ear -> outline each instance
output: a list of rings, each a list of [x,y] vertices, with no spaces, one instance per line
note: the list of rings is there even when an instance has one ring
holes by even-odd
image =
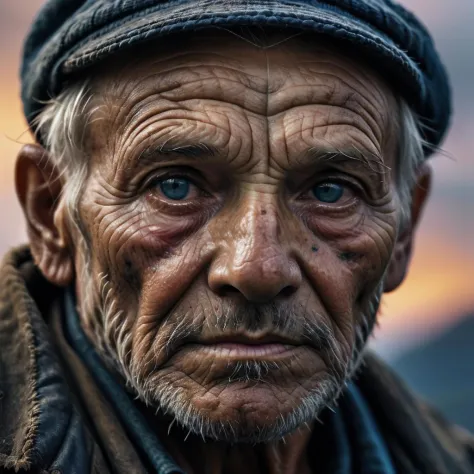
[[[73,281],[73,259],[64,218],[64,208],[60,205],[61,199],[62,185],[58,171],[52,164],[47,152],[40,145],[26,145],[20,151],[16,162],[15,177],[16,191],[26,219],[28,235],[32,254],[36,264],[47,280],[58,286],[67,286]]]
[[[417,180],[412,194],[411,217],[409,221],[399,235],[396,242],[385,280],[384,291],[389,292],[395,290],[403,281],[406,275],[411,256],[415,231],[428,198],[431,187],[431,169],[428,164],[423,164],[419,169],[417,175]]]

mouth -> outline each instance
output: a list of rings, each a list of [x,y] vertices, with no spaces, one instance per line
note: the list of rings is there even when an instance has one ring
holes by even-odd
[[[290,352],[302,346],[294,341],[276,336],[255,337],[255,338],[239,335],[233,336],[221,337],[195,341],[191,344],[195,350],[232,360],[253,360],[285,355]]]
[[[271,356],[279,355],[289,351],[295,348],[295,346],[276,343],[258,344],[226,343],[218,343],[212,344],[203,345],[202,350],[205,352],[224,357],[243,359],[254,359]]]

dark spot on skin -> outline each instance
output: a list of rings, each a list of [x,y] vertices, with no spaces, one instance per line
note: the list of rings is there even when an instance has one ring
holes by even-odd
[[[139,278],[132,262],[129,258],[125,258],[123,262],[123,272],[126,280],[132,288],[139,289],[140,289],[140,280]]]
[[[345,261],[345,262],[354,260],[355,259],[359,256],[357,253],[353,252],[343,252],[339,254],[339,257],[341,261]]]
[[[133,278],[134,276],[134,274],[133,265],[130,259],[126,258],[125,258],[123,262],[124,266],[124,274],[129,278]]]
[[[266,215],[267,213],[267,211],[266,210],[262,210],[261,213],[261,215]]]
[[[311,249],[313,252],[317,252],[319,249],[315,246],[313,245]]]

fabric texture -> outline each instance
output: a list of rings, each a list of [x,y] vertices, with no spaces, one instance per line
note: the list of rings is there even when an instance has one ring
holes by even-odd
[[[21,72],[22,98],[26,118],[34,131],[34,119],[46,101],[57,96],[67,82],[80,72],[109,56],[132,46],[159,38],[165,42],[170,34],[196,31],[201,28],[218,27],[234,28],[251,26],[289,28],[310,32],[330,38],[344,48],[350,48],[371,64],[385,79],[412,107],[424,124],[425,151],[426,157],[440,144],[449,124],[451,109],[451,95],[447,75],[429,33],[413,14],[391,0],[140,0],[49,0],[38,14],[25,42]]]
[[[58,470],[64,474],[84,473],[117,474],[143,474],[149,471],[142,461],[114,408],[99,388],[87,367],[62,335],[60,303],[63,297],[62,291],[46,282],[34,265],[29,249],[23,246],[6,255],[0,271],[0,473],[22,472],[30,474]],[[387,366],[368,352],[354,383],[388,449],[396,474],[472,474],[474,470],[474,437],[449,424],[438,414],[417,400]],[[367,436],[361,436],[359,450],[372,452],[370,445],[379,443],[370,428]],[[345,421],[341,426],[348,432],[359,429],[361,421],[356,417],[341,416]],[[353,404],[359,404],[358,412],[364,411],[356,394],[352,401],[346,397],[341,398],[341,410],[353,411]],[[325,431],[320,441],[324,452],[331,446],[333,438]],[[331,430],[336,437],[339,427],[335,426]],[[315,457],[316,469],[320,464],[320,458]]]
[[[378,428],[371,411],[357,385],[351,383],[348,387],[344,396],[342,396],[339,405],[348,429],[348,436],[352,441],[352,451],[357,454],[354,458],[351,468],[347,473],[370,474],[395,474],[395,470],[385,442]]]

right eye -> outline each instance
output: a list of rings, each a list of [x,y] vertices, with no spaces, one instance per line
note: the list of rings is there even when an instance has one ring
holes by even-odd
[[[326,183],[319,184],[313,187],[312,191],[314,196],[320,201],[324,203],[335,203],[339,201],[343,197],[346,187],[340,184],[331,182],[324,182]]]
[[[190,190],[193,185],[188,179],[182,178],[168,178],[163,180],[156,182],[163,195],[167,198],[171,200],[177,200],[177,201],[185,199],[190,194]]]

